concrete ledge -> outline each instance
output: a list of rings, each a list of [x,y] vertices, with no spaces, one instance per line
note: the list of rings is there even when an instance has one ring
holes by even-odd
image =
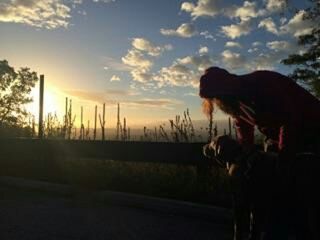
[[[223,225],[227,224],[231,226],[232,220],[231,210],[213,206],[182,201],[145,196],[141,195],[110,191],[97,191],[88,193],[95,199],[93,200],[101,201],[110,204],[130,207],[139,208],[146,210],[161,212],[168,214],[177,215],[188,217],[205,219]],[[66,195],[73,195],[80,191],[76,187],[68,185],[25,179],[6,176],[0,176],[0,185],[17,188],[34,190]]]

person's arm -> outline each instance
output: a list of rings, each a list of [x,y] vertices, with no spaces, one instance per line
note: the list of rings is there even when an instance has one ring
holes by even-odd
[[[254,143],[254,126],[255,125],[251,124],[242,118],[241,117],[237,117],[234,121],[235,121],[235,125],[239,143],[244,146],[252,146]]]
[[[288,164],[290,164],[295,156],[295,152],[297,151],[296,134],[296,132],[292,124],[287,124],[280,127],[279,136],[279,146],[278,144],[279,152],[279,156],[280,160],[279,164],[280,170],[283,170],[289,167]]]

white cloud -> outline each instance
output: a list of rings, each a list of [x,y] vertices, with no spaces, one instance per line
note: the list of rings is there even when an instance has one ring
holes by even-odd
[[[175,106],[183,104],[184,103],[177,99],[161,98],[154,99],[148,98],[145,98],[137,100],[122,101],[122,102],[124,106],[135,107],[142,108],[140,107],[155,108],[159,109],[159,108],[171,110],[175,108]]]
[[[278,35],[279,33],[275,24],[271,17],[264,19],[261,21],[260,22],[258,26],[260,28],[264,28],[269,32],[274,33],[272,34]]]
[[[205,69],[213,65],[213,60],[207,55],[202,55],[198,56],[187,56],[183,58],[179,58],[175,60],[171,66],[167,67],[163,67],[154,78],[155,81],[158,81],[158,86],[161,87],[166,85],[173,86],[189,86],[197,88],[199,83],[199,78],[203,73]]]
[[[222,26],[221,28],[221,32],[226,36],[232,39],[234,39],[244,35],[248,35],[249,34],[251,30],[250,21],[242,21],[238,24],[232,24],[228,26]]]
[[[265,14],[265,11],[263,10],[257,10],[257,7],[255,2],[244,1],[243,6],[241,7],[235,6],[228,9],[227,8],[225,14],[232,18],[238,18],[242,21],[247,21],[251,19],[251,18],[255,18],[259,16],[261,16]]]
[[[220,8],[218,5],[219,0],[197,0],[199,1],[195,4],[191,2],[183,2],[181,6],[181,10],[186,12],[190,13],[193,18],[204,17],[204,16],[208,17],[212,17],[218,14],[221,9]]]
[[[155,80],[159,82],[159,87],[167,85],[174,86],[194,86],[194,84],[198,81],[198,77],[199,77],[192,69],[182,64],[175,63],[168,67],[163,67],[159,72],[154,78]]]
[[[205,39],[213,39],[211,40],[216,41],[216,38],[210,33],[208,32],[210,31],[204,31],[199,33],[201,34],[199,35],[204,36]]]
[[[190,96],[195,97],[199,97],[199,95],[198,94],[193,92],[188,92],[190,93],[185,93],[184,96]]]
[[[134,81],[141,82],[139,83],[149,84],[151,79],[153,79],[153,75],[150,71],[153,65],[153,60],[149,58],[158,56],[164,51],[173,49],[172,45],[158,46],[152,43],[148,40],[141,38],[134,38],[131,43],[132,47],[128,52],[126,56],[122,57],[122,62],[126,65],[130,67],[130,73]],[[147,58],[146,54],[150,56]]]
[[[283,10],[286,6],[286,0],[265,0],[266,4],[267,11],[268,9],[270,12],[274,12]]]
[[[0,22],[11,22],[24,24],[39,28],[54,29],[62,27],[65,28],[69,27],[71,16],[71,8],[76,8],[78,5],[83,4],[84,0],[5,0],[0,2]],[[93,2],[105,2],[103,3],[115,2],[115,0],[93,0]],[[79,10],[74,12],[76,12],[82,15],[87,15],[86,11],[82,10]]]
[[[160,29],[161,34],[168,36],[176,36],[185,38],[189,38],[197,34],[197,33],[196,29],[194,25],[189,23],[182,23],[176,30],[174,29]]]
[[[283,25],[287,22],[287,18],[285,17],[281,17],[280,19],[280,23]]]
[[[296,37],[298,37],[302,35],[311,33],[312,30],[315,23],[310,20],[306,19],[304,19],[304,16],[306,12],[303,10],[301,10],[293,16],[288,22],[287,24],[281,26],[280,29],[281,33],[284,34],[291,34]]]
[[[0,3],[0,22],[11,22],[20,23],[36,27],[42,28],[53,29],[61,27],[67,28],[69,24],[70,14],[71,9],[61,0],[11,0],[4,2]]]
[[[233,47],[242,48],[241,44],[237,42],[229,41],[227,43],[226,41],[225,47]]]
[[[257,41],[256,41],[252,43],[252,46],[257,47],[257,46],[261,46],[263,44],[261,42]]]
[[[221,53],[222,59],[222,60],[226,66],[230,69],[237,69],[244,68],[246,64],[246,59],[241,54],[232,52],[230,50],[226,50]]]
[[[198,51],[200,55],[207,54],[209,51],[208,47],[204,46],[203,46],[201,47],[200,47],[199,51]]]
[[[153,62],[149,59],[145,58],[145,57],[139,50],[135,49],[130,49],[132,50],[128,50],[128,52],[126,56],[122,57],[122,62],[127,65],[131,67],[131,75],[134,81],[142,82],[146,82],[150,80],[152,76],[149,72],[152,66],[153,66]]]
[[[131,70],[131,67],[127,65],[120,61],[110,57],[103,57],[102,60],[104,65],[103,69],[107,71],[108,70],[110,69],[118,71],[127,71]]]
[[[113,75],[110,80],[111,82],[116,81],[120,81],[121,80],[119,76],[115,75]]]
[[[159,46],[157,46],[148,40],[141,38],[134,38],[132,41],[132,46],[138,50],[147,52],[149,55],[154,56],[159,56],[163,51],[172,49],[172,47],[171,45],[167,45],[163,47]]]
[[[126,56],[122,57],[122,61],[123,63],[132,67],[137,67],[145,70],[149,70],[152,67],[153,63],[151,60],[145,58],[143,54],[139,51],[135,49],[130,49],[132,50],[128,50],[128,52]]]
[[[258,48],[251,48],[247,50],[249,51],[247,52],[251,53],[255,52],[259,50]]]
[[[133,79],[133,80],[141,83],[146,83],[151,80],[152,80],[153,75],[147,70],[140,68],[136,68],[138,69],[134,69],[131,71],[131,75]]]
[[[294,46],[288,42],[286,41],[271,41],[273,42],[269,42],[265,45],[270,49],[276,51],[287,51],[291,50],[292,51],[295,46]]]
[[[198,56],[188,56],[183,58],[179,58],[175,61],[177,61],[177,63],[185,65],[190,65],[193,67],[197,67],[195,68],[199,71],[203,71],[209,67],[213,65],[213,60],[207,55],[202,55]]]

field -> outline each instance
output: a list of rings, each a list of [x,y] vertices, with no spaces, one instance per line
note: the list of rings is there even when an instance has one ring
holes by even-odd
[[[0,160],[0,174],[4,176],[13,176],[59,183],[69,184],[73,186],[93,190],[109,190],[136,193],[153,196],[213,204],[223,206],[230,206],[230,197],[228,183],[222,170],[210,168],[201,156],[201,144],[181,143],[119,142],[83,141],[70,141],[13,139],[11,140],[2,140],[0,144],[4,150]]]

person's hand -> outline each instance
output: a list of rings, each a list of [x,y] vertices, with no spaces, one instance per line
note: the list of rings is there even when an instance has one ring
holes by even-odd
[[[210,159],[213,159],[214,158],[216,154],[215,152],[214,143],[212,142],[209,143],[203,146],[203,152],[204,156]]]

